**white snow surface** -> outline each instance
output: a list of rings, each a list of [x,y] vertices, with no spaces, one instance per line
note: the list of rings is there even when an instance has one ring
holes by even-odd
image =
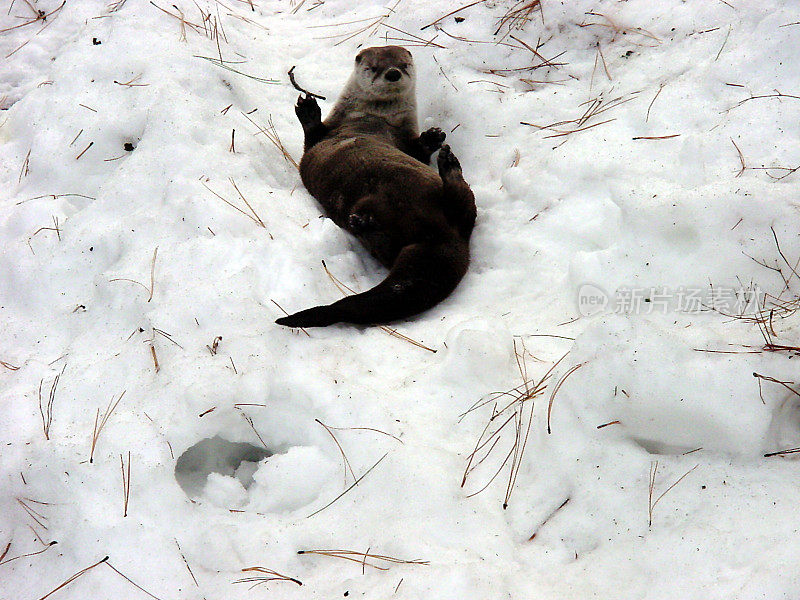
[[[788,171],[800,164],[800,8],[796,2],[544,0],[522,29],[497,24],[515,1],[478,3],[422,31],[421,27],[468,3],[350,0],[175,2],[68,0],[14,0],[0,14],[0,435],[0,598],[36,600],[104,557],[144,592],[102,563],[52,594],[53,598],[233,599],[238,598],[557,599],[796,599],[800,585],[800,467],[792,455],[763,455],[800,446],[800,356],[790,350],[764,351],[765,340],[785,348],[800,346],[797,262],[800,257],[800,174]],[[385,275],[354,239],[324,218],[291,164],[256,126],[275,132],[295,161],[302,155],[302,133],[292,109],[298,94],[285,75],[293,64],[299,84],[326,96],[322,111],[330,109],[361,46],[403,43],[415,53],[420,127],[442,126],[476,196],[478,211],[470,271],[451,298],[396,329],[437,351],[433,353],[373,328],[338,326],[301,332],[273,324],[278,316],[341,297],[320,263],[352,288],[367,290]],[[683,311],[651,301],[625,310],[581,311],[578,292],[586,287],[610,294],[617,290],[731,289],[757,287],[783,306],[765,325],[712,310]],[[272,456],[210,475],[198,498],[190,499],[174,478],[176,461],[190,446],[214,436],[267,448]],[[512,398],[490,394],[521,386],[518,361],[535,383],[561,358],[542,393],[489,422]],[[235,583],[257,565],[303,582]],[[126,517],[120,457],[132,473]],[[352,550],[354,560],[297,551]],[[230,68],[274,83],[249,78],[197,57],[224,58]],[[50,393],[58,374],[48,436],[43,435]],[[484,440],[463,486],[462,478],[478,439]],[[387,563],[367,553],[429,564]],[[518,415],[487,442],[491,432],[516,410]],[[248,218],[245,197],[264,224]]]

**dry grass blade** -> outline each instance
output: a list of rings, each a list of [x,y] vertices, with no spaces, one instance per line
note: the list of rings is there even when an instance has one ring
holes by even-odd
[[[57,541],[52,541],[43,549],[35,552],[27,553],[17,556],[13,557],[3,560],[9,550],[11,546],[11,542],[9,542],[0,559],[0,565],[6,564],[19,559],[38,555],[43,553],[50,549],[54,545],[58,543]]]
[[[424,30],[432,26],[436,25],[443,20],[448,17],[456,14],[473,6],[486,2],[486,0],[476,0],[472,2],[459,8],[453,10],[440,17],[424,26],[419,29]]]
[[[747,168],[745,162],[743,154],[741,150],[734,140],[731,137],[731,141],[737,151],[740,162],[741,167],[739,171],[737,172],[736,176],[737,178],[741,176]]]
[[[206,348],[208,349],[212,356],[217,354],[218,348],[219,343],[223,340],[222,336],[216,336],[213,340],[211,345],[207,345]]]
[[[562,509],[569,503],[571,497],[567,497],[564,501],[545,518],[540,524],[534,532],[529,538],[528,541],[533,541],[541,529]]]
[[[43,522],[48,520],[46,516],[32,507],[26,502],[32,502],[38,504],[48,504],[46,503],[40,502],[27,498],[16,498],[17,502],[34,522],[38,526],[46,530],[49,528]]]
[[[795,383],[793,382],[782,381],[772,377],[767,376],[754,372],[753,375],[756,378],[778,384],[782,386],[795,395],[800,396],[800,391],[796,390],[789,385]]]
[[[395,564],[429,565],[429,561],[426,561],[418,559],[406,560],[384,555],[373,554],[368,551],[366,552],[333,549],[329,550],[325,549],[318,549],[314,550],[301,550],[296,553],[303,555],[308,554],[312,554],[342,559],[357,563],[363,566],[369,566],[378,570],[388,570],[389,567],[377,564],[374,562],[368,562],[367,559]]]
[[[181,40],[185,41],[186,38],[185,33],[185,27],[188,26],[197,33],[206,36],[208,31],[201,25],[188,21],[180,10],[174,4],[173,6],[180,14],[176,15],[160,7],[151,0],[149,3],[164,13],[180,21],[181,31]]]
[[[78,578],[83,575],[87,572],[105,562],[110,558],[107,556],[95,563],[90,566],[83,569],[71,576],[61,584],[40,598],[38,600],[44,600],[71,583]]]
[[[264,84],[278,84],[281,82],[274,79],[270,79],[254,76],[235,69],[228,65],[233,64],[238,64],[237,62],[227,61],[220,58],[210,57],[198,55],[194,55],[194,57],[206,60],[214,65],[229,71]]]
[[[355,431],[369,431],[379,433],[386,436],[390,437],[402,444],[405,444],[400,438],[384,431],[375,428],[365,427],[338,427],[328,426],[330,429],[344,431],[352,430]]]
[[[555,133],[544,137],[548,138],[568,136],[574,133],[585,130],[614,121],[615,119],[609,119],[589,125],[585,124],[592,119],[634,99],[638,96],[639,92],[633,92],[626,97],[622,96],[610,100],[606,100],[601,97],[594,98],[581,104],[580,106],[586,106],[585,110],[579,117],[542,126],[527,122],[519,122],[522,124],[538,128],[538,129],[554,131]],[[563,125],[571,125],[572,127],[568,129],[562,129]]]
[[[267,228],[263,221],[253,208],[239,189],[234,179],[231,177],[229,180],[239,196],[248,208],[252,214],[254,221],[258,224],[263,228]]]
[[[763,454],[764,457],[780,456],[789,454],[800,453],[800,448],[792,448]]]
[[[247,115],[246,113],[240,113],[258,129],[258,132],[253,135],[264,134],[267,138],[280,152],[286,161],[299,170],[299,165],[284,146],[278,134],[272,119],[271,114],[268,118],[268,126],[265,128],[261,126]]]
[[[599,27],[609,29],[612,33],[611,42],[616,41],[616,36],[623,35],[634,34],[650,40],[654,41],[656,45],[660,43],[660,39],[651,32],[642,28],[622,26],[604,14],[589,11],[585,14],[600,17],[606,22],[600,23],[596,22],[584,23],[579,24],[579,27]],[[635,42],[628,38],[629,43],[641,46],[645,44]],[[646,45],[653,47],[652,43]]]
[[[344,480],[344,485],[347,486],[347,476],[348,470],[355,481],[356,477],[348,459],[340,443],[333,433],[330,427],[325,424],[318,419],[314,420],[323,427],[331,437],[336,445],[341,454],[343,460]]]
[[[12,365],[11,363],[4,361],[0,360],[0,366],[1,366],[12,371],[14,371],[19,370],[19,366]]]
[[[586,364],[585,362],[583,363],[578,363],[568,370],[564,376],[563,375],[552,391],[548,404],[547,417],[547,431],[549,435],[551,432],[551,424],[550,426],[552,409],[555,397],[557,393],[568,377],[577,370]]]
[[[407,342],[415,346],[433,353],[437,353],[437,350],[431,348],[401,333],[394,329],[384,325],[379,326],[379,328],[386,333],[392,336]],[[353,294],[357,293],[355,291],[333,275],[327,267],[325,261],[322,261],[323,268],[330,279],[343,295]]]
[[[20,172],[18,179],[18,183],[20,183],[22,178],[29,174],[29,170],[31,150],[30,148],[25,158],[22,166]]]
[[[675,138],[680,136],[682,134],[668,134],[670,135],[654,136],[636,136],[631,139],[633,140],[657,140],[670,139]]]
[[[470,474],[493,454],[501,441],[511,437],[510,448],[491,477],[479,490],[468,495],[468,498],[479,494],[488,488],[510,462],[503,507],[507,508],[514,488],[524,455],[533,419],[534,400],[543,393],[554,370],[568,354],[563,356],[550,367],[538,381],[532,380],[528,373],[527,358],[532,356],[525,347],[524,342],[514,339],[514,348],[518,371],[522,380],[521,384],[507,391],[493,393],[479,400],[460,416],[460,421],[469,414],[489,404],[493,405],[490,418],[477,440],[474,448],[468,457],[461,485],[464,487]],[[513,434],[509,435],[508,426],[513,423]],[[498,401],[503,403],[498,409]]]
[[[93,456],[99,436],[111,415],[125,395],[126,391],[123,391],[119,397],[114,401],[113,395],[106,410],[101,417],[99,407],[97,410],[93,431],[89,463],[93,463]]]
[[[328,508],[342,497],[359,483],[376,467],[389,455],[386,453],[359,477],[351,485],[335,498],[327,504],[313,513],[309,514],[306,518],[312,517]]]
[[[46,440],[50,439],[49,435],[53,418],[53,408],[56,390],[58,383],[66,368],[66,363],[60,373],[55,377],[50,390],[47,403],[43,407],[42,396],[42,388],[43,380],[40,381],[38,390],[39,408],[43,426],[43,430]]]
[[[120,453],[120,458],[122,477],[124,508],[123,513],[123,517],[127,517],[130,493],[131,471],[131,454],[128,450],[128,455],[127,472],[126,470],[126,466],[123,459],[123,455]]]
[[[248,212],[238,206],[225,198],[214,190],[207,184],[208,179],[204,175],[201,179],[201,184],[209,191],[226,204],[242,214],[259,226],[263,228],[267,228],[265,224],[239,190],[234,180],[230,177],[229,180],[250,211]]]
[[[312,26],[312,28],[327,27],[331,27],[335,28],[355,24],[359,25],[356,30],[339,34],[328,35],[320,39],[331,39],[342,38],[333,44],[337,46],[346,42],[362,34],[366,33],[367,37],[374,36],[389,17],[391,17],[402,0],[396,0],[392,6],[386,8],[386,12],[376,16],[345,22],[335,23],[324,25]]]
[[[148,302],[152,301],[154,290],[154,278],[155,266],[157,257],[158,247],[155,247],[151,263],[150,276],[150,292],[147,301]]]
[[[264,574],[264,575],[242,578],[234,581],[233,583],[254,583],[249,589],[252,589],[260,585],[273,581],[285,581],[295,583],[300,586],[303,586],[302,582],[295,578],[281,574],[276,571],[263,567],[255,567],[243,568],[241,572],[255,572]]]
[[[648,497],[648,527],[652,527],[653,512],[659,501],[670,491],[675,487],[686,477],[700,465],[698,464],[693,467],[685,473],[654,500],[655,483],[658,469],[658,461],[652,461],[650,467]]]
[[[129,583],[141,591],[148,596],[156,600],[162,600],[157,596],[156,596],[145,589],[133,581],[128,577],[117,569],[109,562],[105,562],[105,564]],[[104,560],[107,561],[107,556]]]
[[[523,29],[532,18],[533,13],[538,9],[543,23],[544,23],[544,18],[542,6],[540,0],[519,0],[516,4],[509,9],[500,19],[494,35],[498,35],[504,27],[509,31]]]
[[[255,427],[253,420],[250,416],[246,414],[237,406],[237,410],[239,410],[245,420],[251,428],[265,449],[269,450],[269,448]]]
[[[788,94],[784,94],[776,90],[776,93],[772,94],[767,94],[753,95],[740,101],[736,104],[722,112],[728,112],[743,105],[745,103],[757,99],[779,98],[780,99],[784,98],[800,100],[800,96]]]
[[[151,302],[153,297],[154,289],[154,279],[155,265],[157,257],[158,248],[157,246],[154,250],[153,256],[151,260],[150,271],[150,285],[149,287],[139,281],[128,278],[113,278],[108,281],[110,282],[123,281],[133,283],[140,286],[148,292],[147,302]]]
[[[800,258],[794,267],[793,267],[784,254],[782,250],[776,233],[774,227],[771,226],[770,229],[774,238],[777,250],[779,254],[790,270],[791,274],[799,279],[800,279],[800,273],[799,275],[796,269],[799,263],[800,265]],[[790,276],[786,281],[787,288],[789,283],[791,280]]]
[[[59,12],[66,4],[66,0],[62,0],[64,1],[55,9],[49,12],[42,10],[34,9],[36,14],[35,18],[26,21],[17,25],[8,28],[0,29],[0,33],[4,33],[10,31],[27,26],[40,21],[46,23],[48,17]]]

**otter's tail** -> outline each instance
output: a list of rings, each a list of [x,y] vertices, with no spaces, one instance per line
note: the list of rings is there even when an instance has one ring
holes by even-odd
[[[341,322],[367,325],[388,323],[415,315],[432,307],[447,297],[455,288],[467,270],[468,262],[468,247],[464,242],[459,241],[448,244],[415,244],[405,247],[400,253],[386,279],[371,290],[344,298],[330,305],[311,308],[276,320],[278,324],[293,327],[321,327]]]

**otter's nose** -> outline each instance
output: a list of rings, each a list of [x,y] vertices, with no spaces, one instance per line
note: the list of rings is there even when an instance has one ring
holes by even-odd
[[[401,74],[399,70],[393,68],[386,71],[385,77],[388,81],[392,82],[396,82],[401,78]]]

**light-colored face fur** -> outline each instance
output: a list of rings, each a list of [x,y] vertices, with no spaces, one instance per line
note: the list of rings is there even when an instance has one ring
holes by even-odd
[[[398,46],[387,46],[362,49],[355,59],[354,69],[334,108],[333,115],[339,118],[353,119],[365,114],[376,116],[395,126],[406,126],[412,129],[416,129],[417,118],[416,114],[415,75],[412,54],[407,50]]]
[[[412,54],[407,50],[398,46],[365,48],[356,56],[353,73],[348,84],[355,84],[363,93],[364,97],[376,100],[389,100],[402,96],[413,95],[415,90],[415,75]]]

